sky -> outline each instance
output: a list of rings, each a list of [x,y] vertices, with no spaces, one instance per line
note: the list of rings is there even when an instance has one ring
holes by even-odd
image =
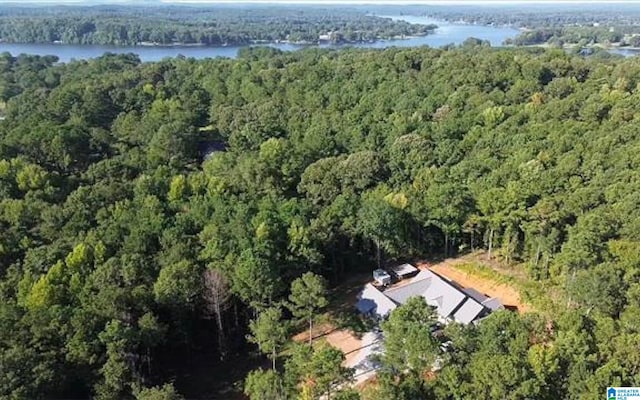
[[[542,0],[159,0],[164,3],[200,3],[204,4],[227,3],[285,3],[302,4],[306,3],[311,4],[356,4],[360,3],[367,4],[389,4],[393,5],[412,4],[426,4],[430,5],[441,4],[445,5],[454,4],[513,4],[520,3],[543,4],[583,4],[587,3],[600,4],[625,3],[633,3],[640,4],[640,0]]]
[[[494,4],[582,4],[590,3],[593,4],[640,4],[640,0],[143,0],[141,1],[131,0],[18,0],[0,0],[0,4],[75,4],[102,4],[106,3],[113,4],[138,4],[161,3],[210,4],[239,4],[243,3],[294,4],[342,4],[346,5],[353,4],[378,4],[401,5],[407,4],[446,5],[464,4],[469,5]]]

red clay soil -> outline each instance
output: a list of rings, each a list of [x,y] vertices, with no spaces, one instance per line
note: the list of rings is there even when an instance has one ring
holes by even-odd
[[[329,333],[335,330],[334,326],[328,323],[318,324],[313,325],[312,336],[314,340],[318,338],[326,336]],[[309,330],[304,330],[297,334],[291,338],[296,342],[304,342],[309,340]]]
[[[352,365],[352,360],[357,356],[359,351],[362,347],[362,340],[358,339],[351,332],[344,330],[336,330],[324,337],[326,341],[333,346],[341,350],[345,355],[344,365]]]
[[[444,261],[436,264],[422,263],[418,264],[419,268],[423,269],[427,268],[440,275],[452,281],[459,286],[463,288],[472,288],[490,297],[495,297],[499,299],[505,307],[512,308],[517,308],[518,312],[525,313],[532,310],[531,306],[523,301],[518,290],[508,284],[496,282],[490,279],[473,275],[456,268],[456,266],[470,261],[465,259],[448,259]]]
[[[312,331],[314,340],[325,340],[331,345],[341,350],[345,355],[345,365],[350,365],[350,361],[358,354],[358,350],[362,348],[362,340],[353,335],[353,333],[345,329],[337,329],[332,325],[328,323],[326,323],[315,326]],[[297,342],[304,342],[309,340],[309,331],[305,331],[297,334],[292,339]]]

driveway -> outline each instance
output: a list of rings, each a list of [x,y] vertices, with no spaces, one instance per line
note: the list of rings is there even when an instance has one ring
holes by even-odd
[[[353,385],[357,386],[373,377],[379,367],[378,363],[374,360],[374,356],[382,353],[382,332],[367,332],[362,336],[361,347],[354,351],[353,355],[350,354],[346,361],[345,366],[355,369]]]

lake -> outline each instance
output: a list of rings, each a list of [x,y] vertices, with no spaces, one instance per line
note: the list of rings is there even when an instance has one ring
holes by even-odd
[[[14,55],[24,53],[40,55],[56,55],[63,63],[76,59],[87,59],[102,56],[105,52],[120,53],[136,53],[142,61],[158,61],[167,57],[174,57],[181,55],[198,59],[213,57],[222,57],[235,58],[239,50],[245,46],[214,47],[192,46],[135,46],[66,45],[60,44],[14,44],[0,43],[0,52],[7,51]],[[484,40],[488,40],[494,46],[500,46],[505,39],[514,37],[520,32],[512,28],[453,23],[416,16],[387,16],[390,18],[404,20],[411,23],[434,24],[439,26],[435,33],[427,36],[406,39],[378,41],[373,43],[363,43],[344,45],[323,44],[314,47],[326,48],[355,47],[367,48],[410,47],[427,45],[433,47],[439,47],[449,44],[459,44],[469,37],[474,37]],[[310,46],[281,43],[275,43],[267,45],[286,51],[294,51]]]
[[[615,48],[611,49],[608,49],[609,53],[614,54],[621,55],[625,57],[632,57],[640,55],[640,49],[634,48]]]

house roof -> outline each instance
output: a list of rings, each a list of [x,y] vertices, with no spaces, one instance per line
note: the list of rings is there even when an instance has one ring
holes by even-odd
[[[454,311],[466,298],[465,294],[447,282],[441,279],[434,280],[434,283],[425,297],[435,299],[439,297],[442,298],[440,306],[438,309],[439,314],[443,317],[449,317]]]
[[[411,280],[411,282],[414,282],[422,280],[428,278],[433,278],[442,279],[440,276],[430,270],[426,269],[423,269],[414,277]]]
[[[416,296],[423,296],[427,301],[427,303],[437,308],[437,313],[443,318],[449,317],[452,313],[466,298],[465,294],[439,276],[426,270],[420,272],[409,284],[385,291],[384,294],[399,304],[405,303],[408,298]]]
[[[367,313],[372,312],[382,317],[384,317],[397,307],[397,305],[380,291],[371,284],[367,284],[359,296],[359,300],[356,304],[356,308],[363,313]]]
[[[480,303],[481,303],[489,299],[487,296],[476,290],[472,288],[464,288],[463,290],[467,295],[475,300]]]
[[[425,292],[431,287],[433,280],[429,278],[417,281],[413,281],[408,284],[394,288],[389,289],[384,292],[385,295],[390,298],[397,303],[403,304],[411,297],[420,296],[424,296]]]
[[[476,319],[485,309],[485,307],[469,296],[453,315],[453,318],[458,322],[466,324],[470,323]]]
[[[385,317],[399,305],[405,303],[411,297],[419,296],[424,297],[428,305],[434,306],[441,321],[451,318],[458,322],[466,324],[473,322],[488,309],[493,310],[502,308],[500,301],[494,298],[490,299],[474,289],[461,289],[448,280],[429,270],[422,270],[405,285],[389,289],[383,292],[371,284],[367,284],[361,293],[356,306],[360,312],[365,313],[373,312],[381,317]]]
[[[482,302],[482,305],[489,309],[493,311],[504,309],[504,307],[500,300],[497,298],[489,298]]]
[[[418,271],[418,269],[414,266],[410,264],[403,264],[392,268],[392,270],[396,275],[400,276],[404,276],[419,272]]]

